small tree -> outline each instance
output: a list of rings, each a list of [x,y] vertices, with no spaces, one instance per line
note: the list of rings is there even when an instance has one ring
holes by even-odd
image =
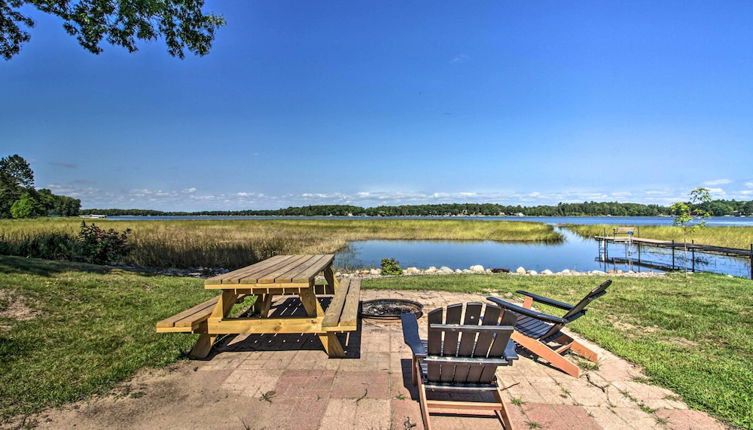
[[[36,217],[42,214],[43,208],[37,199],[29,192],[25,192],[21,197],[12,204],[10,208],[10,213],[13,218],[29,218]]]
[[[403,271],[399,264],[397,260],[393,258],[385,258],[381,260],[381,275],[402,275]]]
[[[695,189],[690,192],[690,202],[676,202],[669,208],[674,217],[673,225],[682,227],[683,235],[684,250],[686,258],[686,270],[687,272],[688,250],[687,244],[688,237],[698,230],[706,226],[705,218],[709,217],[710,213],[701,207],[711,201],[710,189],[701,187]]]

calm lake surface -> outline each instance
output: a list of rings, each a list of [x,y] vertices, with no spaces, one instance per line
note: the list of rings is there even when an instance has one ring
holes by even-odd
[[[605,271],[613,269],[663,272],[662,268],[672,266],[672,253],[670,249],[642,246],[640,252],[640,266],[637,247],[620,244],[610,244],[606,262],[600,252],[599,243],[592,239],[585,239],[561,227],[560,231],[565,237],[565,242],[558,244],[505,243],[490,241],[409,241],[373,240],[352,242],[336,255],[335,266],[341,268],[379,267],[382,258],[396,258],[404,268],[413,266],[421,268],[446,266],[455,269],[466,269],[475,264],[480,264],[487,268],[502,268],[514,271],[519,266],[540,272],[546,268],[555,272],[567,269],[580,271],[599,270]],[[750,272],[749,259],[695,253],[695,270],[749,277]],[[679,271],[686,266],[689,270],[692,266],[682,250],[675,250],[675,266]],[[620,263],[613,263],[616,258]]]
[[[396,258],[404,268],[413,266],[421,268],[446,266],[455,269],[465,269],[473,265],[480,264],[487,268],[503,268],[513,270],[520,266],[530,270],[540,271],[547,269],[557,272],[566,269],[581,271],[619,269],[641,271],[653,270],[658,272],[672,265],[672,250],[643,246],[639,252],[642,265],[638,265],[638,247],[621,244],[609,244],[606,262],[595,240],[582,238],[566,229],[557,227],[565,237],[565,242],[557,244],[508,243],[489,241],[438,241],[372,240],[352,242],[336,255],[335,266],[341,268],[379,267],[382,258]],[[673,219],[669,217],[389,217],[404,219],[465,219],[483,221],[503,220],[540,222],[553,225],[564,224],[657,225],[672,225]],[[695,270],[749,277],[750,273],[750,259],[730,257],[709,254],[695,253]],[[106,219],[135,221],[180,220],[188,221],[199,220],[284,219],[374,219],[369,217],[289,217],[177,216],[113,216]],[[706,220],[708,226],[753,226],[753,218],[739,217],[713,217]],[[693,267],[682,250],[676,250],[674,260],[677,270]]]

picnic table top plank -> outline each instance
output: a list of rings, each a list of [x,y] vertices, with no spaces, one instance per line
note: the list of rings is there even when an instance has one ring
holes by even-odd
[[[312,266],[305,270],[293,276],[292,282],[304,282],[308,280],[312,280],[316,275],[331,265],[334,259],[334,254],[325,254],[318,258],[317,262]]]
[[[326,258],[326,255],[315,255],[309,257],[316,257],[314,258],[310,258],[286,272],[282,273],[275,278],[275,282],[280,283],[306,282],[306,280],[300,280],[301,277],[299,275],[307,270],[320,264],[320,261]]]
[[[285,263],[287,261],[294,256],[288,255],[278,255],[262,261],[226,274],[215,277],[220,279],[222,284],[238,284],[245,280],[255,282],[257,275]]]
[[[290,283],[305,283],[313,281],[314,277],[319,273],[332,264],[335,255],[328,254],[324,255],[279,255],[255,264],[224,274],[207,279],[204,285],[213,286],[231,284],[237,284]]]
[[[311,260],[310,256],[304,255],[296,255],[285,261],[284,264],[279,265],[274,269],[270,269],[265,272],[263,276],[256,274],[259,276],[258,283],[274,283],[277,278],[284,273],[299,267],[301,265]]]
[[[205,285],[215,285],[225,283],[238,283],[237,280],[246,275],[258,269],[258,265],[265,264],[273,264],[282,260],[289,256],[283,255],[277,255],[252,265],[240,268],[233,271],[212,277],[205,280]]]
[[[261,280],[265,278],[267,274],[278,269],[278,268],[285,267],[293,261],[297,257],[293,255],[287,255],[271,264],[264,264],[267,260],[254,264],[256,265],[249,266],[249,269],[257,265],[259,266],[255,270],[251,270],[245,274],[241,274],[237,281],[241,284],[250,284],[261,283]]]

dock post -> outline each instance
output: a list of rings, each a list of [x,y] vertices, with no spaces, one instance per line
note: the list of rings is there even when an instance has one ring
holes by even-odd
[[[640,273],[641,269],[641,244],[639,241],[637,244],[638,262],[638,270]]]
[[[671,270],[675,271],[675,240],[672,240],[672,266]]]
[[[695,273],[695,248],[693,247],[691,247],[691,256],[692,272]],[[693,241],[692,239],[691,244],[694,244],[694,240]]]

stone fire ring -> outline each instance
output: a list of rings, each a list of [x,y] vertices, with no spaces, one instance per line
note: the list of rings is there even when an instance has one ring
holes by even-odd
[[[361,302],[361,316],[365,318],[387,320],[399,320],[402,313],[412,313],[416,315],[416,318],[420,318],[423,314],[423,305],[415,301],[402,299],[378,299]]]

